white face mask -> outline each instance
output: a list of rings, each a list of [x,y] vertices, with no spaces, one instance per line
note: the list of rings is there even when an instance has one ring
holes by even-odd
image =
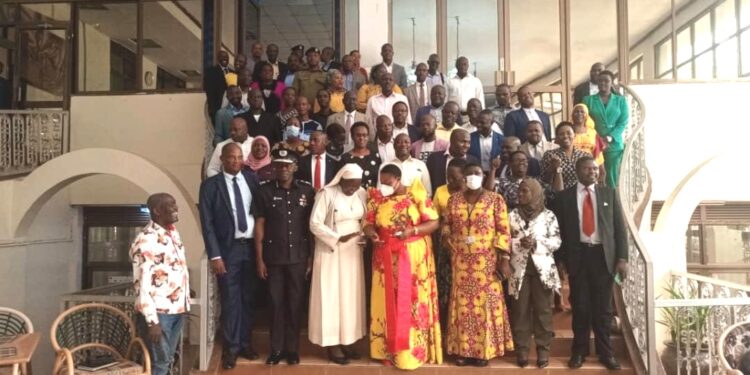
[[[472,190],[476,190],[482,187],[482,176],[475,175],[471,175],[466,177],[465,176],[467,187],[468,189]]]
[[[387,197],[393,195],[394,191],[395,193],[395,188],[389,185],[380,185],[378,188],[382,195],[382,196]]]

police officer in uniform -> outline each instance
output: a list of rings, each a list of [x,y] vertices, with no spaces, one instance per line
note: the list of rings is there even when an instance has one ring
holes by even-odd
[[[310,104],[315,103],[317,92],[326,88],[326,77],[327,73],[322,70],[320,64],[320,52],[318,48],[314,47],[310,47],[306,52],[306,56],[307,70],[301,70],[295,73],[295,78],[293,82],[293,86],[299,96],[305,96]]]
[[[256,258],[259,277],[268,281],[272,307],[271,344],[271,353],[265,363],[276,365],[284,358],[289,365],[299,364],[298,346],[301,321],[303,313],[306,294],[306,276],[311,268],[313,240],[308,228],[315,194],[313,187],[309,183],[293,178],[297,168],[298,156],[294,152],[282,149],[272,151],[272,163],[275,173],[275,181],[269,181],[258,188],[258,199],[254,201]]]

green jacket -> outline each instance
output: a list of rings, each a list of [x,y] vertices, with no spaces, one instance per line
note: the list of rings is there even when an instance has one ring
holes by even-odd
[[[623,133],[626,128],[629,121],[630,109],[625,97],[618,95],[611,95],[608,103],[605,107],[598,94],[586,96],[582,101],[589,109],[589,114],[595,123],[595,128],[598,134],[605,139],[609,135],[612,139],[609,145],[608,151],[622,151],[624,147]]]

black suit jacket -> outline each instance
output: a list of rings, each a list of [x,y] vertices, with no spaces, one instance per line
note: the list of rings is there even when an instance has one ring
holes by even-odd
[[[261,136],[265,136],[268,140],[271,146],[282,141],[282,126],[279,118],[276,116],[267,112],[262,112],[258,121],[256,121],[252,111],[248,111],[237,116],[246,120],[248,128],[248,135],[252,137]]]
[[[604,186],[595,186],[597,205],[596,209],[597,217],[597,228],[602,244],[608,272],[614,275],[617,262],[621,259],[628,261],[628,248],[627,235],[622,211],[617,194],[614,189]],[[580,231],[577,195],[578,184],[561,192],[555,198],[555,212],[559,221],[562,245],[559,251],[566,264],[568,272],[572,276],[576,275],[582,263],[588,260],[585,256],[585,252],[580,243]]]
[[[283,82],[288,70],[288,67],[286,63],[280,61],[276,61],[278,62],[279,72],[276,80]],[[256,63],[253,68],[252,77],[253,82],[260,82],[260,64]]]
[[[235,259],[248,259],[252,254],[229,254],[234,238],[235,229],[233,211],[224,174],[220,173],[205,180],[201,184],[199,194],[199,209],[205,248],[209,259],[221,256],[225,262]],[[246,170],[241,170],[243,175],[250,189],[252,198],[250,202],[245,202],[248,213],[252,212],[251,205],[256,197],[259,185],[258,180],[254,172]]]
[[[208,108],[211,119],[213,119],[215,114],[221,107],[222,101],[227,88],[226,80],[223,72],[219,65],[215,65],[206,69],[203,78],[203,87],[206,95]]]
[[[590,95],[590,89],[589,82],[588,80],[576,86],[574,90],[573,97],[573,101],[574,105],[582,102],[584,97]]]
[[[432,188],[433,192],[437,190],[437,187],[444,185],[447,181],[446,175],[446,171],[448,160],[447,155],[443,152],[434,152],[427,158],[426,165],[430,175]],[[480,164],[480,160],[468,153],[465,158],[469,162]]]
[[[529,119],[524,110],[519,108],[510,112],[506,115],[503,132],[505,137],[514,136],[519,138],[522,144],[526,141],[526,131]],[[550,118],[548,114],[539,110],[535,110],[542,123],[543,129],[545,136],[548,141],[552,141],[552,128]]]
[[[298,169],[296,173],[296,178],[299,180],[305,181],[313,185],[314,183],[313,178],[312,161],[314,155],[311,154],[304,157],[302,157],[298,163]],[[324,185],[329,183],[334,177],[340,168],[340,166],[338,162],[326,153],[325,156],[325,167]]]

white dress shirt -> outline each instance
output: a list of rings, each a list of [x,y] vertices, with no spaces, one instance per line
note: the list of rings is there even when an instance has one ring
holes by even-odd
[[[395,139],[396,137],[401,134],[405,134],[408,136],[409,136],[408,127],[410,125],[406,124],[401,128],[398,128],[398,127],[394,125],[393,127],[392,134],[392,139],[396,140]]]
[[[382,62],[382,64],[385,68],[387,73],[392,73],[392,65],[394,63],[391,63],[391,65],[389,65],[384,62]]]
[[[432,195],[431,179],[426,164],[422,161],[412,157],[410,157],[403,161],[397,158],[395,158],[388,162],[390,164],[394,164],[400,167],[402,172],[402,176],[401,180],[404,185],[411,186],[414,180],[419,179],[426,190],[429,197],[433,196]],[[387,164],[388,163],[386,163],[381,164],[381,169]]]
[[[477,131],[477,127],[473,125],[469,122],[467,122],[460,126],[468,132],[471,133]]]
[[[223,172],[229,195],[235,229],[234,238],[237,239],[246,239],[253,238],[254,224],[254,217],[250,213],[250,209],[252,201],[252,196],[249,186],[245,180],[243,174],[239,173],[235,176]],[[233,180],[236,176],[240,191],[243,205],[245,208],[245,213],[247,225],[247,229],[244,231],[239,231],[238,226],[238,219],[236,211],[234,185]]]
[[[597,84],[590,82],[589,83],[589,95],[594,95],[598,94],[599,91],[598,84]]]
[[[579,216],[579,221],[580,241],[585,243],[596,244],[601,244],[598,225],[598,215],[597,198],[595,189],[595,185],[593,185],[586,187],[579,182],[576,184],[577,194],[577,204]],[[593,207],[594,223],[594,231],[590,237],[583,232],[583,204],[586,197],[586,192],[587,188],[590,192]]]
[[[538,160],[541,161],[544,154],[548,151],[553,150],[559,148],[559,145],[553,142],[548,142],[543,139],[535,145],[530,144],[528,141],[521,145],[521,150],[526,152],[529,156]]]
[[[392,139],[385,143],[382,142],[376,137],[378,151],[381,161],[381,165],[389,162],[396,158]]]
[[[392,108],[395,103],[402,102],[406,104],[407,108],[407,124],[412,124],[408,100],[404,95],[393,92],[390,96],[386,96],[382,93],[374,96],[369,99],[367,104],[366,115],[372,129],[375,129],[376,121],[377,117],[381,115],[386,115],[393,121],[392,112]]]
[[[446,82],[446,86],[447,96],[449,101],[454,101],[459,104],[461,112],[465,112],[467,107],[468,101],[473,98],[480,100],[483,109],[485,108],[485,104],[483,87],[481,81],[476,77],[468,73],[465,77],[461,78],[456,75]]]
[[[425,81],[430,83],[432,85],[430,86],[440,85],[444,85],[445,82],[443,82],[444,78],[444,76],[441,72],[436,72],[436,74],[432,75],[428,72],[427,77]]]
[[[230,138],[229,138],[221,142],[216,145],[206,170],[206,176],[211,177],[216,175],[222,172],[222,164],[220,159],[222,148],[227,144],[234,141]],[[248,136],[246,140],[242,143],[234,142],[241,146],[243,156],[244,161],[250,153],[253,137]]]
[[[541,120],[538,114],[534,108],[521,108],[525,113],[528,119],[528,121],[533,121],[531,120],[539,121],[541,124]]]
[[[317,161],[316,157],[320,155],[320,181],[321,183],[320,188],[325,187],[326,183],[325,179],[326,173],[326,154],[324,153],[319,155],[313,154],[311,156],[311,179],[310,184],[314,186],[315,182],[315,177],[316,165]]]
[[[491,166],[491,160],[492,143],[493,135],[490,131],[490,135],[486,137],[480,133],[479,138],[481,161],[482,169],[485,171],[489,171]]]

